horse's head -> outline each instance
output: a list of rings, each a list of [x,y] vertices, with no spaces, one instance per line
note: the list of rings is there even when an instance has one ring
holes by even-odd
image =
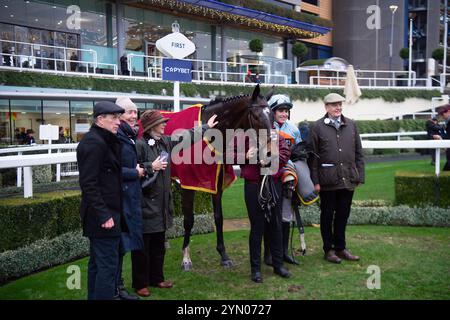
[[[273,88],[266,97],[262,96],[260,93],[260,88],[259,83],[255,88],[249,102],[248,119],[248,127],[257,131],[263,130],[267,132],[267,136],[269,139],[273,124],[274,119],[273,117],[273,113],[271,112],[267,102],[273,94]]]

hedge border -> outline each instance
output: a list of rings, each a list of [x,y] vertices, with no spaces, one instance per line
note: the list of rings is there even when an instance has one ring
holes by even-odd
[[[81,230],[65,233],[51,240],[45,239],[40,240],[21,248],[0,253],[0,285],[15,279],[58,265],[85,257],[89,255],[89,242],[87,238],[82,236]],[[214,220],[212,215],[196,215],[192,234],[202,234],[214,231]],[[167,231],[167,238],[173,238],[183,236],[184,233],[182,216],[174,218],[174,226]]]
[[[90,77],[65,76],[63,82],[60,75],[45,74],[30,72],[0,71],[0,85],[51,88],[85,90],[130,93],[161,95],[163,91],[170,94],[174,88],[172,82],[154,81],[151,82],[138,80],[105,79]],[[252,89],[248,86],[236,85],[181,83],[181,93],[188,97],[197,97],[210,98],[213,96],[235,96],[243,94],[249,94]],[[375,99],[380,98],[388,102],[402,102],[409,98],[418,98],[429,100],[434,97],[441,96],[439,90],[417,90],[395,89],[389,90],[365,89],[360,99]],[[343,94],[343,89],[290,88],[281,85],[276,87],[278,91],[289,95],[293,101],[320,101],[327,94],[332,92]],[[263,87],[262,92],[266,93],[271,89],[267,87]]]

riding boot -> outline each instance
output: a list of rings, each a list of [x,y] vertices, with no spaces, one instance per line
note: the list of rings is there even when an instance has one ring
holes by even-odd
[[[267,230],[264,233],[264,263],[268,266],[273,266],[272,258],[270,250],[270,236],[269,231],[268,233]]]
[[[290,226],[290,222],[282,222],[282,227],[283,247],[283,260],[288,263],[291,264],[297,264],[297,263],[294,259],[294,258],[289,255],[289,242]]]

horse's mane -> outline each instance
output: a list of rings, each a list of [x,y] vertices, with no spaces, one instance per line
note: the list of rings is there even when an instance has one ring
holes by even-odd
[[[211,100],[209,104],[206,107],[214,105],[219,103],[223,103],[226,108],[226,105],[239,100],[250,97],[249,93],[244,95],[242,95],[230,97],[216,97],[215,99]]]

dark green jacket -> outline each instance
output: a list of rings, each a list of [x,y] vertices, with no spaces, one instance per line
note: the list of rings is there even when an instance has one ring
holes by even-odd
[[[359,183],[364,183],[364,162],[361,141],[356,125],[352,120],[341,116],[341,125],[338,130],[330,122],[327,115],[314,123],[311,129],[308,142],[309,146],[315,154],[309,158],[309,162],[311,173],[311,178],[314,184],[320,184],[321,190],[326,191],[345,189],[353,190]]]
[[[152,140],[156,143],[150,147],[149,142],[149,137],[144,137],[137,139],[136,146],[138,157],[138,163],[143,164],[149,176],[157,174],[155,182],[143,190],[142,205],[143,229],[143,234],[162,232],[173,226],[173,201],[171,191],[171,182],[170,165],[167,166],[165,170],[161,170],[157,172],[152,171],[152,162],[164,151],[170,155],[173,148],[179,143],[187,140],[175,140],[168,136],[164,136],[159,140]],[[207,125],[189,130],[190,140],[187,144],[189,147],[194,141],[194,137],[201,137],[206,130]],[[194,130],[199,130],[203,134],[194,134]]]

